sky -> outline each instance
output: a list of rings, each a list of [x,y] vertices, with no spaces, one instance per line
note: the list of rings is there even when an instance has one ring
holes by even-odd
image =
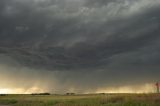
[[[160,0],[0,0],[0,93],[31,93],[40,92],[63,93],[69,92],[82,93],[98,93],[103,92],[120,93],[125,92],[134,93],[155,92],[154,83],[160,80],[160,41]]]

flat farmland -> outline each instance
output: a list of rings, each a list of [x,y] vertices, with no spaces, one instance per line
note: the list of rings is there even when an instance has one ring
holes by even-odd
[[[86,95],[6,95],[0,96],[0,106],[160,106],[160,94],[90,94]]]

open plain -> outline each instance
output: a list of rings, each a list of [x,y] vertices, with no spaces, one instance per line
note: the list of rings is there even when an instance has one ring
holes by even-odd
[[[88,94],[86,95],[11,95],[1,96],[0,99],[0,106],[160,106],[160,94]]]

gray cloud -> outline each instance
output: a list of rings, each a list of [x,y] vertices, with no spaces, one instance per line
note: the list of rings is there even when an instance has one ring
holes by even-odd
[[[68,79],[71,84],[80,88],[76,83],[86,85],[86,90],[89,82],[93,87],[105,85],[104,83],[112,84],[118,81],[123,82],[127,79],[129,79],[133,82],[138,82],[134,79],[136,75],[138,81],[141,80],[145,82],[158,79],[160,58],[159,42],[160,40],[160,16],[159,14],[160,10],[159,6],[160,4],[159,0],[131,0],[133,1],[125,0],[60,0],[62,1],[54,0],[14,0],[10,1],[2,0],[0,2],[0,54],[4,57],[0,61],[1,64],[17,65],[14,67],[27,67],[37,69],[60,71],[59,73],[65,73],[62,78],[57,78],[64,83],[66,82],[62,79]],[[110,76],[115,75],[114,82]],[[80,78],[83,76],[84,80]]]

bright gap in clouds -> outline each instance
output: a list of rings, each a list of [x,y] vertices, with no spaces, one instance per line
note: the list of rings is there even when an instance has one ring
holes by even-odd
[[[33,87],[28,89],[27,90],[23,88],[1,88],[0,90],[0,94],[28,94],[37,93],[41,93],[45,92],[41,89],[37,87]]]
[[[146,84],[142,85],[134,86],[129,86],[113,87],[99,88],[95,91],[91,91],[83,92],[84,93],[89,93],[87,94],[92,93],[155,93],[156,91],[156,89],[153,84]],[[32,87],[28,89],[22,88],[1,88],[0,90],[0,94],[25,94],[40,93],[46,93],[44,92],[48,90],[45,90],[38,87]],[[53,92],[52,92],[53,94],[55,93]]]

